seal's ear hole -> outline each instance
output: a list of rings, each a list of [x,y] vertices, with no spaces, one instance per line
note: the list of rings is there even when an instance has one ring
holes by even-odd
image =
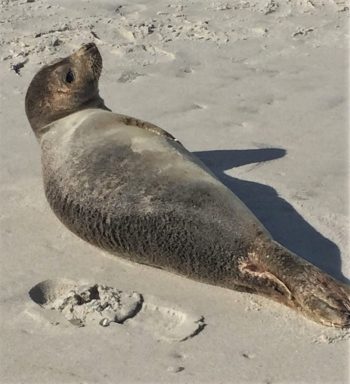
[[[75,78],[74,72],[70,69],[66,74],[65,80],[67,84],[68,82],[69,84],[74,82]]]

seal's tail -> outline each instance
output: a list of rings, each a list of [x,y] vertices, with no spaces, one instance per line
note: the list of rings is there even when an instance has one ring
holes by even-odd
[[[317,322],[325,325],[344,328],[350,326],[350,287],[336,280],[310,263],[294,254],[276,242],[272,242],[270,246],[258,245],[255,250],[249,253],[249,259],[240,265],[240,272],[245,275],[243,280],[248,283],[248,288],[255,292],[272,298],[302,312],[306,316]]]

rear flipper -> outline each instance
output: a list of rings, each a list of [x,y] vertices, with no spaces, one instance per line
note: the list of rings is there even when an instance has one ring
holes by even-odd
[[[350,327],[350,287],[336,280],[308,262],[292,253],[274,241],[267,249],[265,245],[257,246],[255,250],[249,253],[248,258],[238,263],[242,279],[239,283],[242,289],[269,297],[290,307],[297,309],[309,318],[324,325],[338,327]]]

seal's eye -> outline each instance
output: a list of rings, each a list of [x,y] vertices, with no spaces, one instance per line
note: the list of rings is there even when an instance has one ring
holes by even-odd
[[[74,72],[71,70],[69,70],[66,75],[65,80],[67,83],[71,83],[74,82],[75,78]]]

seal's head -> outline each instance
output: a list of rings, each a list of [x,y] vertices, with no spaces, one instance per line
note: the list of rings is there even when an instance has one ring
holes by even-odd
[[[98,82],[102,68],[102,58],[95,44],[90,43],[83,46],[77,51],[71,55],[65,58],[57,60],[51,64],[44,66],[35,76],[31,82],[26,95],[25,102],[26,113],[33,130],[37,137],[39,137],[44,127],[48,124],[56,120],[83,109],[88,108],[102,108],[107,109],[104,105],[103,100],[99,97],[98,88]]]

